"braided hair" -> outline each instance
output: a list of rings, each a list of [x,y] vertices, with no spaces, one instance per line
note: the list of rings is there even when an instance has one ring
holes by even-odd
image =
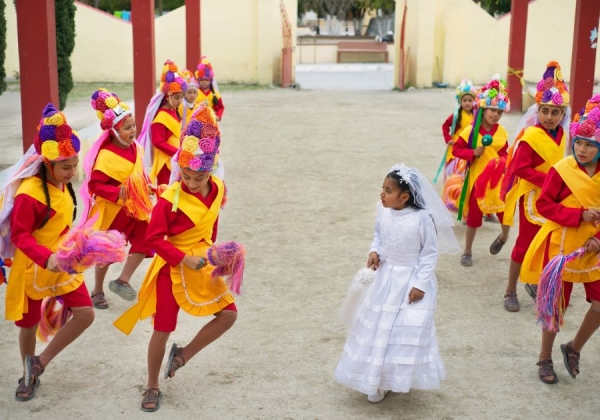
[[[214,106],[218,105],[219,101],[219,99],[217,98],[215,90],[213,84],[212,79],[210,82],[210,88],[213,95],[212,101]]]
[[[50,192],[49,194],[47,175],[47,169],[45,164],[42,164],[40,170],[40,177],[42,181],[42,186],[44,193],[47,209],[47,211],[41,224],[38,229],[42,228],[46,225],[50,218],[52,210],[51,203]],[[73,201],[74,205],[73,216],[71,217],[75,220],[77,213],[77,201],[75,192],[71,182],[67,182],[66,186]]]

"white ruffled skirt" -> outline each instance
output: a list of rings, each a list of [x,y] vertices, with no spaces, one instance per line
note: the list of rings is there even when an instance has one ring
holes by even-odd
[[[399,265],[384,261],[378,268],[376,277],[369,289],[366,297],[358,310],[350,328],[341,359],[336,368],[334,376],[337,381],[346,386],[368,395],[376,394],[377,389],[395,392],[407,392],[411,389],[439,389],[441,379],[445,379],[445,369],[440,356],[434,321],[437,292],[437,279],[433,276],[421,301],[408,304],[408,295],[413,286],[415,275],[415,265]]]

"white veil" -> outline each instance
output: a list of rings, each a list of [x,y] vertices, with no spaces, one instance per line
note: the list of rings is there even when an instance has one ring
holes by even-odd
[[[461,249],[453,232],[454,218],[448,210],[431,182],[417,169],[408,167],[403,163],[398,163],[389,170],[395,173],[401,177],[409,186],[410,191],[414,198],[415,204],[429,212],[431,215],[436,228],[438,243],[438,253],[457,254]]]

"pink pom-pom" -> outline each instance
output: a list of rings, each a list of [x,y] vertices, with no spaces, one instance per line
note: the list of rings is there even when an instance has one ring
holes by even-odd
[[[68,235],[63,241],[56,252],[57,265],[61,270],[72,274],[76,273],[80,273],[95,265],[102,266],[124,261],[127,255],[126,250],[126,239],[121,233],[115,230],[101,231],[95,231],[90,226],[84,225],[84,226],[72,229]]]
[[[212,245],[207,252],[207,258],[210,264],[215,266],[210,276],[214,278],[227,276],[226,282],[231,291],[236,294],[240,294],[243,281],[243,274],[245,263],[245,248],[238,242],[231,241]]]

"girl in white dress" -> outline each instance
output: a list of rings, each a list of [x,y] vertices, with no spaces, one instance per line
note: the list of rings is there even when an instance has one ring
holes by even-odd
[[[335,379],[342,384],[367,395],[369,402],[376,403],[382,401],[388,391],[407,392],[411,389],[438,389],[445,376],[444,366],[440,356],[434,323],[437,295],[437,280],[434,272],[439,252],[459,252],[460,248],[452,231],[453,219],[431,184],[418,170],[398,164],[393,167],[384,180],[381,195],[381,201],[378,205],[374,236],[366,266],[376,270],[376,275],[353,319],[341,358],[335,371]]]

